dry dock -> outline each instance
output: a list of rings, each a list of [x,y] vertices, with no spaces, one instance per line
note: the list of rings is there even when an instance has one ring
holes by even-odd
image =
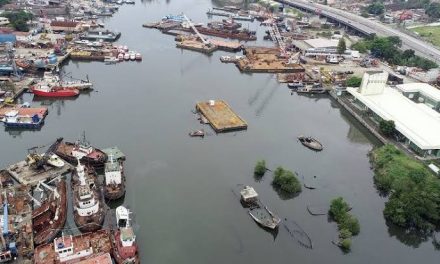
[[[212,127],[216,132],[224,132],[228,131],[235,130],[247,129],[247,124],[241,117],[234,113],[230,107],[225,101],[221,100],[209,100],[211,101],[199,102],[196,105],[196,109],[208,120]]]
[[[9,166],[6,169],[17,182],[24,185],[33,185],[33,186],[37,185],[39,181],[44,181],[44,180],[57,177],[57,176],[65,174],[69,172],[73,169],[73,166],[66,162],[64,166],[60,168],[53,167],[44,165],[44,169],[36,170],[32,168],[28,165],[26,161],[21,161],[17,163]]]

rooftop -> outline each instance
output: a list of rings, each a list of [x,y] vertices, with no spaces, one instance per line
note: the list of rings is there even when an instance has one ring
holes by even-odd
[[[416,103],[412,101],[393,88],[386,87],[382,94],[372,95],[363,95],[358,92],[357,88],[347,88],[347,91],[359,100],[378,115],[385,120],[393,120],[398,131],[422,149],[440,149],[440,134],[437,132],[440,131],[440,113],[433,110],[426,105],[421,103]]]
[[[397,88],[403,92],[407,92],[409,93],[414,92],[414,93],[418,92],[423,94],[423,95],[427,96],[436,101],[440,101],[440,90],[426,83],[404,83],[406,84],[401,84],[396,86]]]
[[[314,38],[316,39],[311,39],[305,40],[303,41],[313,48],[327,48],[331,47],[336,48],[338,44],[338,40],[332,39],[318,38]]]

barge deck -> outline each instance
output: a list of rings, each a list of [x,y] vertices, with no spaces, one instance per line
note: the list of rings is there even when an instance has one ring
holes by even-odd
[[[63,167],[59,168],[44,165],[44,169],[36,170],[32,168],[28,165],[26,161],[21,161],[6,168],[6,170],[17,182],[21,184],[26,185],[36,186],[39,181],[44,181],[48,179],[54,178],[60,175],[63,175],[69,172],[73,169],[73,166],[66,162],[65,162]]]
[[[247,124],[241,117],[237,115],[225,101],[221,100],[209,100],[211,101],[199,102],[196,105],[196,110],[198,111],[208,120],[212,127],[216,132],[225,132],[235,130],[240,130],[247,129]]]

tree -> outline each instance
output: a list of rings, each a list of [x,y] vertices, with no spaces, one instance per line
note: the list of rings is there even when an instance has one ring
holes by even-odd
[[[1,16],[6,17],[9,19],[10,23],[16,30],[21,31],[28,31],[29,29],[27,23],[27,22],[33,18],[33,15],[24,11],[15,11],[11,12],[6,12],[1,14]]]
[[[256,164],[254,170],[254,175],[258,176],[260,177],[264,175],[267,169],[266,170],[266,165],[265,160],[258,160]]]
[[[440,3],[435,2],[431,2],[433,3],[428,4],[425,9],[425,13],[430,17],[434,19],[439,19],[440,17]]]
[[[286,192],[291,194],[295,194],[301,192],[302,188],[300,183],[294,173],[281,167],[279,167],[275,170],[274,174],[273,185],[277,186],[278,187],[282,190]]]
[[[379,123],[379,129],[382,134],[388,137],[394,134],[395,130],[395,124],[393,120],[381,120]]]
[[[360,87],[362,80],[362,78],[355,76],[353,76],[349,78],[346,81],[346,86],[349,87]]]
[[[385,9],[384,5],[382,3],[378,2],[373,2],[375,3],[370,4],[366,9],[369,14],[378,15],[380,15],[384,13]]]
[[[340,245],[340,247],[344,250],[349,251],[351,248],[351,239],[348,238],[346,239],[341,240]]]
[[[341,221],[342,219],[346,214],[349,210],[349,206],[348,203],[345,202],[342,197],[340,197],[333,199],[331,202],[329,212],[330,214],[333,218],[337,222]]]
[[[338,43],[337,48],[338,55],[339,54],[343,54],[346,50],[346,43],[344,38],[341,38]]]

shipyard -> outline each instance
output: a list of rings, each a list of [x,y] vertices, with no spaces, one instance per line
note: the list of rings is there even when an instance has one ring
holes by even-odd
[[[355,263],[388,262],[390,257],[401,263],[436,263],[440,242],[437,208],[440,182],[440,52],[436,38],[437,18],[435,1],[428,1],[426,8],[411,0],[405,3],[366,0],[354,3],[316,0],[170,0],[6,0],[0,2],[0,111],[2,158],[0,166],[0,263],[7,263],[240,263],[261,263],[292,260],[302,263],[319,263],[324,256],[331,263]]]

